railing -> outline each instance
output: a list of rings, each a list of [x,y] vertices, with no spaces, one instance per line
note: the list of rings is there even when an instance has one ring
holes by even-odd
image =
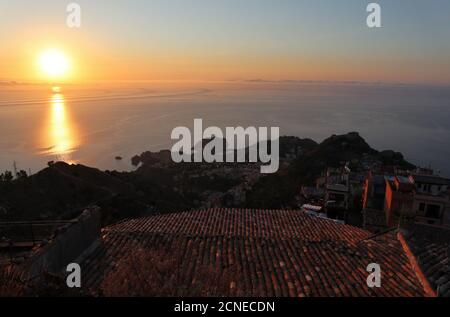
[[[73,223],[75,221],[35,221],[33,222],[0,222],[0,248],[32,247],[37,243],[49,238],[55,231],[58,228],[65,225]]]

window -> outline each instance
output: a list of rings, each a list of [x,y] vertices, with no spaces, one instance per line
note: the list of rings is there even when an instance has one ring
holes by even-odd
[[[438,205],[428,205],[426,213],[426,217],[429,218],[439,219],[440,217],[440,206]]]
[[[425,203],[420,203],[419,207],[419,211],[424,212],[425,211],[425,207],[426,207]]]

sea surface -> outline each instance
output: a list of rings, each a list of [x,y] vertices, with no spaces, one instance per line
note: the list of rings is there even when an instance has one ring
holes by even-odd
[[[341,134],[353,131],[359,132],[371,146],[378,150],[391,149],[402,152],[408,160],[419,165],[433,168],[446,176],[450,176],[450,87],[368,84],[352,83],[254,82],[231,81],[227,82],[204,83],[200,82],[181,83],[171,82],[107,83],[84,85],[20,85],[0,84],[0,171],[11,170],[15,167],[34,173],[45,167],[49,161],[63,160],[72,163],[79,163],[103,169],[131,170],[130,157],[148,150],[170,149],[173,143],[170,137],[172,129],[179,126],[185,126],[193,129],[193,119],[202,118],[204,126],[231,126],[280,127],[280,134],[314,139],[319,142],[333,134]]]

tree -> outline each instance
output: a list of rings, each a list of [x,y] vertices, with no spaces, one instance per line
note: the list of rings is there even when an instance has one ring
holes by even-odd
[[[28,177],[27,172],[23,170],[20,170],[17,174],[17,179],[23,179]]]
[[[4,173],[0,174],[0,181],[3,182],[11,182],[13,179],[13,174],[9,171],[5,171]]]

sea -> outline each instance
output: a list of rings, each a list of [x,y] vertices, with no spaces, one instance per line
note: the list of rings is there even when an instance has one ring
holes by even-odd
[[[203,119],[203,126],[232,127],[280,127],[280,134],[312,139],[319,142],[332,135],[356,131],[376,150],[392,149],[403,153],[406,159],[417,165],[430,167],[443,176],[450,177],[450,87],[442,86],[371,83],[300,82],[292,81],[253,81],[232,80],[221,82],[106,82],[77,85],[0,83],[0,171],[16,169],[34,173],[46,167],[49,162],[62,160],[74,164],[82,164],[106,170],[132,171],[131,157],[146,151],[157,151],[171,148],[175,141],[171,140],[171,133],[174,128],[182,126],[193,129],[194,119]]]

